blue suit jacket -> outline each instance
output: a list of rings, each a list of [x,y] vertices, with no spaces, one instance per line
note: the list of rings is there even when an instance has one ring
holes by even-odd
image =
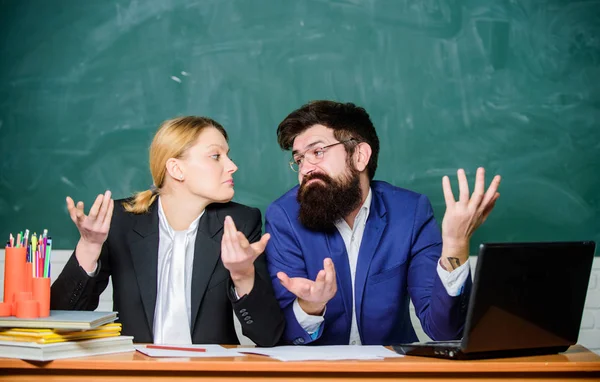
[[[424,330],[433,340],[444,340],[461,338],[471,284],[470,276],[460,296],[449,297],[435,270],[441,254],[441,235],[429,200],[423,195],[374,180],[371,184],[372,202],[359,253],[355,278],[355,303],[357,323],[362,343],[387,345],[418,340],[409,318],[409,297],[412,301]],[[317,344],[348,344],[352,317],[352,290],[348,256],[342,237],[336,229],[333,233],[314,232],[304,227],[298,220],[299,205],[296,199],[298,185],[270,205],[266,212],[266,229],[271,235],[266,252],[268,266],[276,296],[284,312],[287,323],[283,338],[287,342],[298,344],[313,342]],[[338,291],[327,305],[324,321],[317,338],[313,339],[298,323],[293,312],[293,303],[296,297],[282,286],[275,275],[281,270],[291,277],[302,277],[314,280],[323,266],[323,259],[329,256],[335,265]]]

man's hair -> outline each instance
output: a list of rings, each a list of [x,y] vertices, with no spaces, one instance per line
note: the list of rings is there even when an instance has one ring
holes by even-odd
[[[278,143],[283,150],[290,150],[296,137],[311,127],[318,124],[333,129],[335,138],[342,142],[352,138],[356,140],[344,144],[347,152],[353,154],[357,142],[364,142],[370,145],[372,152],[367,168],[369,179],[372,180],[376,171],[380,146],[374,125],[365,109],[352,103],[343,103],[325,100],[311,101],[289,114],[279,125],[277,131]]]

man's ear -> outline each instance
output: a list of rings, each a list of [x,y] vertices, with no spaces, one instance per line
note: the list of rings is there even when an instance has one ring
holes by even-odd
[[[360,172],[364,171],[368,164],[372,153],[372,150],[369,144],[365,142],[359,142],[355,148],[354,155],[353,154],[355,168]]]
[[[166,170],[168,175],[172,178],[177,181],[183,181],[184,177],[184,175],[178,160],[174,158],[169,158],[166,163]]]

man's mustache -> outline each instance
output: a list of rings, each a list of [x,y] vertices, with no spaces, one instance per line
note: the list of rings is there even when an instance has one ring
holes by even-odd
[[[321,180],[327,184],[332,184],[333,180],[331,177],[326,174],[322,173],[310,173],[304,177],[301,184],[301,188],[303,188],[309,181],[314,180],[316,179]]]

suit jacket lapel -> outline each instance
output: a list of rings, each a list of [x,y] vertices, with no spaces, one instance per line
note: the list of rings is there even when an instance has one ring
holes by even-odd
[[[157,198],[154,203],[150,206],[148,213],[134,216],[135,221],[133,229],[128,235],[128,242],[133,263],[133,266],[145,313],[150,332],[153,333],[153,324],[157,290],[157,273],[159,236]]]
[[[369,272],[371,262],[375,254],[377,249],[387,222],[385,206],[377,193],[373,191],[372,196],[372,201],[369,215],[363,236],[357,262],[357,266],[355,278],[355,287],[356,315],[358,327],[362,337],[361,322],[363,297],[367,276]]]
[[[209,282],[220,257],[221,251],[220,239],[214,237],[223,227],[224,217],[221,218],[216,211],[208,207],[199,222],[198,229],[195,241],[192,280],[191,306],[192,328],[191,332],[193,337],[197,316]]]
[[[348,256],[344,242],[341,236],[337,230],[336,231],[326,235],[328,248],[336,271],[336,278],[338,289],[338,293],[340,293],[343,302],[348,332],[350,331],[353,305],[352,304],[352,290],[350,270]]]

